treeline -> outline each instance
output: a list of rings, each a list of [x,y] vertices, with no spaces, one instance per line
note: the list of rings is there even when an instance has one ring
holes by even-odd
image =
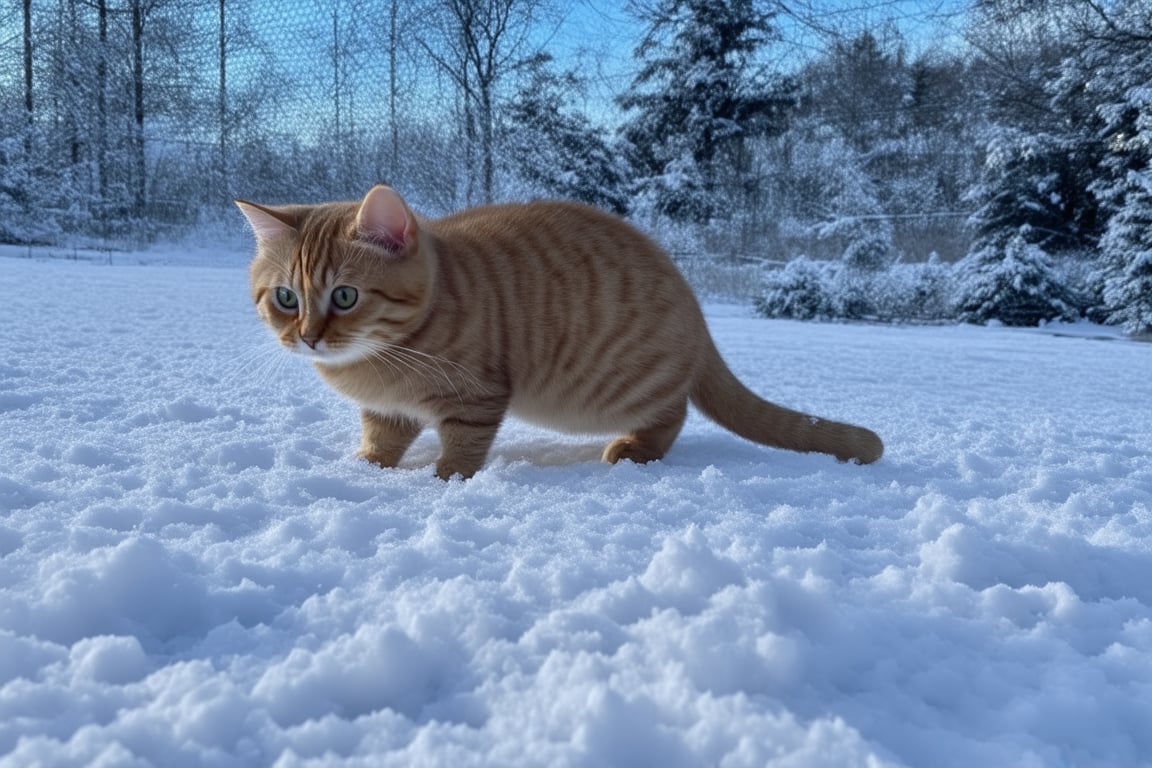
[[[1152,333],[1152,4],[1145,2],[986,0],[973,9],[968,34],[971,52],[962,69],[971,116],[958,121],[973,127],[977,156],[957,199],[967,208],[965,256],[954,264],[895,265],[904,253],[893,247],[883,218],[853,234],[839,258],[821,265],[802,260],[770,275],[759,308],[769,316],[952,320],[1032,325],[1043,320],[1088,318],[1142,334]],[[881,181],[885,174],[866,173],[866,180]]]
[[[817,316],[886,318],[902,314],[891,308],[935,306],[900,293],[912,263],[943,296],[941,317],[1013,322],[1083,314],[1136,331],[1152,328],[1152,9],[1147,0],[978,0],[951,24],[964,32],[935,45],[930,17],[918,18],[912,43],[892,24],[870,23],[832,34],[823,22],[844,4],[782,4],[766,0],[650,0],[627,4],[640,33],[628,72],[611,101],[592,100],[587,66],[550,55],[570,20],[553,0],[322,0],[289,6],[245,0],[21,0],[0,14],[0,241],[129,244],[234,219],[229,202],[236,196],[275,202],[356,197],[378,180],[392,183],[429,215],[492,200],[547,196],[581,199],[624,214],[657,232],[678,255],[721,261],[800,262],[768,273],[763,309],[770,314],[807,313],[788,280],[818,287]],[[800,61],[787,36],[801,27],[824,43]],[[882,291],[876,280],[904,271]]]

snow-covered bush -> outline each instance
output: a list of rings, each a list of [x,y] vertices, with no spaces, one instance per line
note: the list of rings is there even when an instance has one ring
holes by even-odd
[[[874,319],[878,313],[878,283],[883,277],[877,273],[855,268],[841,262],[831,269],[831,297],[832,313],[836,318],[852,320]]]
[[[994,320],[1013,326],[1032,326],[1051,319],[1074,319],[1077,315],[1070,294],[1062,282],[1049,255],[1031,240],[1031,228],[1025,225],[1009,238],[988,238],[955,266],[956,288],[954,304],[957,319],[971,323],[983,323]]]
[[[850,267],[842,262],[820,263],[801,257],[765,275],[762,295],[754,302],[759,313],[767,317],[801,319],[858,320],[864,319],[891,322],[938,322],[952,319],[952,268],[934,256],[928,262],[911,264],[897,263],[882,271],[868,272]]]
[[[791,261],[782,268],[768,272],[764,278],[764,295],[754,301],[758,312],[767,317],[806,320],[831,318],[834,314],[828,267],[802,256]]]
[[[902,263],[893,265],[877,282],[879,291],[877,301],[880,308],[880,318],[900,322],[938,322],[952,319],[951,311],[952,269],[950,265],[941,262],[937,254],[933,253],[925,263],[908,264]]]

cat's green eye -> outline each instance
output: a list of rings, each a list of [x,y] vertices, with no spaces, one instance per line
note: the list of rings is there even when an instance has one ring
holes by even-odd
[[[355,305],[358,299],[358,292],[356,288],[349,286],[339,286],[334,289],[332,293],[332,302],[335,307],[342,310],[349,310]]]
[[[275,291],[275,296],[276,302],[281,309],[288,311],[294,311],[298,309],[299,305],[299,299],[295,292],[288,288],[284,287],[278,287]]]

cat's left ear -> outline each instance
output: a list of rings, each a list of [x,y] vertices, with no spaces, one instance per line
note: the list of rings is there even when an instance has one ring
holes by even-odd
[[[235,202],[247,219],[255,234],[259,240],[275,240],[294,234],[296,225],[295,216],[243,200],[236,200]]]
[[[365,241],[384,248],[390,252],[397,253],[403,250],[418,237],[418,224],[415,216],[397,192],[391,188],[383,185],[377,185],[370,190],[363,200],[357,214],[356,223],[358,236]]]

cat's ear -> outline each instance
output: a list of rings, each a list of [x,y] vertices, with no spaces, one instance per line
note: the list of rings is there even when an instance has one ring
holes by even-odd
[[[363,199],[356,218],[357,234],[362,240],[381,247],[394,253],[400,252],[416,239],[418,232],[418,226],[416,218],[398,193],[391,188],[383,185],[377,185],[371,189]]]
[[[273,240],[282,238],[295,234],[297,222],[295,216],[284,212],[242,200],[236,200],[235,202],[247,219],[255,234],[259,240]]]

